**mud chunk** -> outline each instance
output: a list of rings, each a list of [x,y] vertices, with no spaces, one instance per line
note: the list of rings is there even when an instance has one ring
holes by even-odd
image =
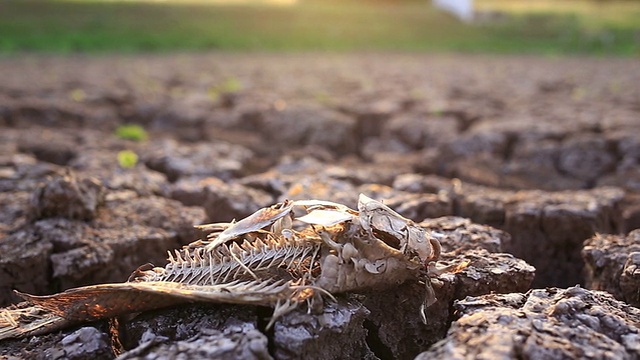
[[[83,279],[101,282],[118,282],[126,280],[131,272],[141,265],[149,262],[158,264],[166,262],[166,250],[177,248],[184,244],[193,241],[196,237],[196,231],[192,226],[206,222],[206,217],[203,208],[183,206],[176,201],[159,197],[139,197],[130,191],[132,197],[112,198],[106,202],[98,217],[91,222],[90,239],[107,245],[113,252],[114,261],[110,261],[104,266],[96,268],[97,272],[90,272],[91,276]]]
[[[203,206],[210,222],[223,222],[241,219],[251,214],[260,208],[270,205],[273,201],[273,197],[261,190],[250,188],[237,183],[233,183],[227,184],[215,178],[209,178],[196,182],[187,182],[180,184],[173,193],[173,196],[185,200],[192,199],[193,203],[199,205]],[[200,192],[201,196],[196,195]]]
[[[363,142],[359,149],[359,154],[368,161],[375,161],[381,158],[388,157],[388,158],[405,159],[410,157],[413,152],[412,148],[397,139],[393,138],[389,139],[381,137],[374,137],[370,138],[366,138]]]
[[[27,191],[32,192],[40,186],[43,178],[47,176],[58,176],[64,173],[62,168],[53,164],[48,163],[38,162],[32,155],[20,154],[16,154],[8,155],[0,155],[0,191]]]
[[[525,118],[506,121],[486,121],[475,127],[471,131],[452,138],[443,147],[442,155],[438,160],[441,174],[488,186],[522,189],[541,189],[553,191],[593,187],[601,179],[607,177],[617,168],[618,174],[601,184],[619,185],[632,183],[618,180],[622,174],[633,175],[633,166],[628,166],[637,162],[622,141],[617,146],[617,141],[601,135],[588,133],[588,125],[583,125],[584,131],[573,134],[562,124],[536,124],[534,120]],[[449,132],[443,131],[437,134],[445,137]],[[623,160],[619,162],[618,156],[622,156]]]
[[[249,331],[257,329],[258,319],[256,315],[255,307],[224,304],[213,304],[200,303],[195,304],[176,306],[170,309],[162,309],[143,313],[127,321],[121,323],[121,341],[125,349],[130,350],[142,346],[152,338],[161,338],[168,343],[190,339],[205,331],[215,330],[220,331],[232,328]]]
[[[267,346],[268,340],[257,328],[257,320],[254,307],[212,304],[195,304],[176,307],[169,309],[147,312],[123,324],[121,328],[121,340],[127,352],[121,355],[122,359],[200,358],[249,359],[270,359]]]
[[[76,152],[79,145],[72,142],[54,141],[50,141],[40,138],[32,139],[28,142],[23,141],[18,147],[19,151],[32,154],[39,160],[52,163],[58,165],[66,165],[77,155]]]
[[[344,204],[352,208],[357,207],[357,191],[354,185],[346,181],[329,178],[295,177],[284,194],[279,199],[289,199],[298,200],[311,198],[324,199]]]
[[[12,293],[14,289],[34,294],[42,294],[47,291],[49,283],[48,275],[50,270],[49,269],[48,259],[52,251],[53,246],[49,243],[40,241],[38,236],[32,231],[28,229],[23,229],[0,238],[0,282],[0,306],[5,306],[20,299]]]
[[[586,180],[591,183],[606,173],[611,171],[615,168],[617,160],[614,153],[613,144],[600,136],[582,136],[569,139],[563,143],[559,153],[558,166],[560,171],[576,178]]]
[[[366,292],[361,300],[365,307],[371,311],[364,324],[368,332],[367,338],[369,346],[379,359],[405,359],[414,357],[422,351],[428,349],[430,345],[443,338],[446,333],[450,320],[450,306],[454,299],[455,278],[451,276],[439,277],[441,284],[434,289],[438,301],[426,310],[427,326],[422,322],[419,311],[424,300],[425,288],[424,284],[408,282],[397,287],[383,291]]]
[[[53,244],[53,253],[49,257],[52,270],[52,275],[63,289],[82,284],[87,284],[87,275],[92,274],[103,266],[108,267],[114,256],[113,249],[101,241],[97,235],[86,223],[57,218],[38,221],[32,226],[41,242]]]
[[[474,132],[465,134],[457,138],[448,145],[447,149],[455,158],[466,158],[480,155],[481,154],[495,155],[497,157],[503,157],[507,150],[509,139],[508,134],[500,132],[490,131],[476,131]]]
[[[626,301],[635,306],[640,308],[640,252],[634,252],[629,254],[629,258],[625,264],[620,280],[620,286],[623,294]]]
[[[78,281],[78,278],[84,278],[87,274],[101,266],[106,265],[109,261],[113,259],[113,251],[107,246],[97,243],[92,243],[96,246],[85,246],[73,249],[63,253],[52,254],[50,258],[53,266],[53,277],[61,280],[69,277],[73,280],[67,280],[62,282],[62,288],[68,288],[73,286],[69,284],[80,284],[84,281]]]
[[[264,117],[260,119],[258,126],[252,130],[264,133],[264,138],[270,145],[279,148],[288,149],[311,145],[318,145],[326,148],[335,153],[343,154],[355,151],[354,135],[356,130],[356,121],[350,117],[332,110],[316,106],[304,105],[294,105],[281,111],[273,111],[266,113]]]
[[[590,289],[607,291],[617,298],[640,308],[640,230],[634,230],[626,236],[614,235],[604,235],[598,234],[585,241],[582,256],[585,262],[586,277],[585,284]]]
[[[82,223],[61,224],[50,221],[41,221],[34,225],[41,242],[49,242],[54,245],[54,252],[49,259],[52,272],[52,284],[56,291],[84,285],[105,282],[120,282],[126,280],[132,271],[142,264],[149,262],[154,263],[161,263],[165,261],[166,255],[166,250],[177,247],[180,243],[175,232],[141,225],[123,228],[94,228]]]
[[[511,236],[506,232],[484,225],[473,223],[468,219],[459,217],[448,216],[424,220],[418,224],[432,232],[432,235],[440,239],[441,246],[444,252],[460,255],[474,249],[484,249],[491,253],[503,252],[503,249],[510,246]]]
[[[467,181],[493,186],[498,185],[499,179],[499,173],[506,153],[509,151],[511,139],[509,135],[503,132],[487,131],[465,132],[444,145],[442,149],[442,160],[440,160],[441,169],[442,173],[452,177],[457,177]]]
[[[97,328],[89,326],[85,326],[75,330],[55,333],[47,335],[30,337],[20,340],[3,340],[0,344],[0,358],[8,360],[29,359],[39,360],[54,359],[95,360],[108,360],[114,358],[108,339],[108,335]]]
[[[112,190],[133,190],[142,196],[156,195],[161,194],[167,183],[166,175],[148,168],[142,162],[138,162],[133,168],[123,168],[118,162],[117,153],[111,152],[106,152],[100,148],[84,150],[68,164],[78,173],[89,174],[99,179],[104,184],[105,188]],[[123,148],[130,148],[117,144],[112,146],[118,149]]]
[[[1,192],[0,190],[0,234],[19,228],[29,220],[29,214],[30,210],[29,201],[31,194],[25,191],[11,191]]]
[[[609,137],[617,140],[617,151],[620,157],[615,171],[604,175],[598,181],[598,185],[604,186],[607,185],[619,186],[631,191],[640,192],[640,139],[636,136],[637,130],[633,128],[623,130],[619,130]]]
[[[354,188],[350,181],[358,177],[359,171],[352,172],[342,168],[325,164],[314,156],[302,156],[302,157],[286,155],[282,157],[273,169],[262,173],[248,176],[239,180],[239,183],[245,186],[265,191],[278,200],[311,198],[304,195],[314,193],[318,196],[329,196],[327,189],[334,187],[336,191],[342,188]]]
[[[469,251],[454,257],[444,253],[442,263],[452,265],[469,264],[455,274],[455,286],[454,299],[460,299],[469,296],[491,293],[498,293],[521,292],[528,290],[534,278],[536,269],[532,266],[510,254],[500,253],[489,253],[485,249]]]
[[[455,117],[439,116],[435,116],[427,114],[413,113],[396,116],[389,120],[385,125],[383,129],[383,137],[387,137],[386,141],[396,140],[408,146],[412,149],[420,149],[441,146],[450,142],[456,137],[458,130],[458,122]]]
[[[410,219],[417,220],[432,218],[437,218],[443,216],[453,214],[453,201],[446,193],[432,194],[418,194],[406,193],[397,191],[385,200],[385,204],[404,216]],[[361,187],[361,191],[366,192],[366,188]]]
[[[263,360],[272,359],[268,352],[267,345],[268,341],[265,335],[255,329],[249,330],[231,327],[223,330],[205,330],[189,339],[172,342],[162,342],[162,339],[152,338],[148,340],[139,347],[121,355],[118,359],[235,359]]]
[[[135,192],[109,192],[103,207],[99,208],[93,220],[88,222],[63,218],[46,218],[27,224],[0,237],[0,303],[4,305],[18,300],[12,293],[13,289],[33,294],[45,294],[73,287],[104,282],[121,282],[126,280],[133,270],[146,263],[165,263],[167,250],[176,248],[196,238],[196,231],[192,226],[205,222],[204,209],[181,206],[178,202],[158,197],[138,197]]]
[[[87,123],[87,111],[81,106],[66,101],[57,102],[53,103],[47,100],[32,97],[19,100],[9,104],[6,115],[9,119],[9,123],[14,126],[24,128],[31,127],[35,125],[47,126],[59,128],[72,128],[76,129],[81,128]]]
[[[359,139],[378,136],[383,132],[384,125],[392,115],[402,110],[403,104],[397,99],[386,99],[382,100],[362,101],[364,99],[357,99],[361,101],[346,102],[338,106],[341,111],[355,117],[357,122],[357,134]]]
[[[527,138],[525,134],[519,134],[520,138],[514,146],[513,152],[501,171],[503,175],[495,185],[505,187],[520,189],[539,189],[551,191],[586,188],[589,184],[589,180],[593,179],[592,174],[585,178],[571,176],[568,172],[559,170],[558,161],[560,147],[556,139],[543,138],[531,137]],[[572,167],[571,161],[576,161],[571,152],[567,148],[564,159],[564,168]]]
[[[355,185],[370,184],[377,184],[389,186],[393,183],[395,177],[403,173],[411,171],[413,165],[412,160],[407,156],[399,160],[397,155],[389,158],[384,158],[374,159],[372,163],[362,163],[362,160],[358,158],[346,158],[334,163],[336,165],[322,166],[321,172],[327,176],[339,180],[345,180],[350,182]]]
[[[511,191],[463,183],[457,180],[449,180],[433,176],[418,176],[414,174],[398,177],[393,187],[419,192],[446,193],[453,201],[453,213],[458,216],[470,218],[474,222],[486,224],[502,229],[511,235],[512,241],[504,250],[527,261],[537,269],[537,275],[533,286],[574,285],[582,281],[582,263],[580,255],[583,241],[598,232],[608,233],[617,232],[622,227],[623,221],[620,205],[625,197],[625,192],[618,188],[608,187],[585,190],[550,192],[533,190]]]
[[[461,186],[461,181],[454,181],[450,179],[433,175],[425,175],[414,173],[406,173],[400,175],[395,178],[392,187],[395,189],[415,193],[437,193],[441,192],[448,193],[455,195],[457,187]]]
[[[485,295],[478,297],[469,297],[455,303],[457,318],[448,332],[447,337],[433,346],[430,350],[419,355],[416,359],[514,358],[565,358],[636,359],[640,354],[640,334],[637,329],[640,322],[640,310],[615,300],[611,295],[603,292],[585,290],[578,286],[567,289],[550,288],[545,290],[532,290],[526,294]]]
[[[324,154],[320,151],[310,154],[311,149],[306,149],[309,151],[290,153],[281,157],[278,163],[269,171],[253,175],[240,179],[239,183],[251,187],[266,191],[279,200],[319,198],[341,202],[349,206],[355,206],[358,192],[367,192],[371,185],[384,188],[391,184],[396,176],[412,169],[410,163],[393,159],[372,163],[362,163],[361,159],[350,157],[336,160],[330,155]]]
[[[207,195],[209,191],[207,187],[211,186],[216,187],[226,186],[226,184],[220,179],[213,177],[208,177],[206,178],[189,178],[181,179],[174,183],[166,187],[165,196],[178,201],[187,206],[203,206],[206,201]]]
[[[151,169],[164,173],[169,181],[174,182],[180,178],[195,176],[200,177],[214,176],[226,180],[242,175],[246,165],[253,155],[251,151],[241,146],[219,141],[212,143],[204,143],[182,144],[172,140],[166,140],[155,143],[147,154],[143,154],[145,164]]]
[[[52,349],[45,352],[52,358],[61,358],[77,360],[86,359],[108,359],[113,357],[107,336],[94,327],[83,327],[66,336]]]
[[[636,193],[632,194],[628,193],[626,197],[621,206],[622,210],[623,225],[621,231],[622,232],[628,232],[635,229],[640,228],[640,193]]]
[[[207,140],[206,121],[208,116],[213,110],[214,105],[211,98],[204,94],[189,94],[179,101],[171,101],[167,104],[160,105],[152,116],[148,127],[156,131],[171,132],[179,139],[186,142],[201,141]],[[137,116],[143,119],[144,116]]]
[[[31,202],[32,208],[32,215],[35,219],[39,219],[51,217],[62,217],[70,219],[88,220],[93,219],[96,215],[98,207],[104,202],[104,190],[102,184],[97,180],[93,178],[79,177],[70,172],[62,176],[55,177],[49,180],[33,193]]]
[[[181,244],[185,244],[194,240],[197,232],[193,227],[206,221],[205,213],[203,208],[183,206],[177,201],[156,196],[138,196],[135,192],[129,191],[111,192],[98,216],[92,221],[91,225],[99,229],[111,229],[115,230],[142,227],[158,228],[174,234]]]
[[[301,357],[312,359],[351,358],[365,358],[370,352],[366,344],[367,332],[363,326],[369,311],[357,301],[351,300],[339,299],[337,303],[328,301],[321,314],[316,315],[306,313],[302,311],[296,311],[285,316],[274,324],[274,331],[273,338],[275,359],[297,359]]]
[[[625,194],[617,188],[601,188],[588,191],[581,191],[550,193],[533,192],[519,193],[511,197],[514,201],[506,209],[504,230],[513,236],[513,247],[507,250],[528,261],[540,271],[533,286],[542,284],[573,285],[582,281],[582,264],[580,254],[582,242],[597,232],[615,232],[619,226],[621,216],[617,206]]]

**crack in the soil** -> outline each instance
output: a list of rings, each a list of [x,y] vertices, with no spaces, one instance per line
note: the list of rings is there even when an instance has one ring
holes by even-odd
[[[267,326],[273,314],[273,309],[268,307],[260,306],[256,306],[257,328],[260,332],[266,336],[267,340],[267,348],[269,355],[275,359],[275,353],[274,330],[274,326],[268,329],[267,330]]]
[[[374,355],[380,359],[392,359],[394,358],[392,350],[387,346],[383,343],[379,336],[378,328],[376,326],[371,320],[365,319],[363,323],[364,328],[367,330],[366,341],[369,348],[374,354]]]

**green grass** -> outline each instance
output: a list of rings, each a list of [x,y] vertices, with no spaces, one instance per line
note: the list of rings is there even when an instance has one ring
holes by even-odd
[[[562,12],[538,11],[534,13],[520,12],[500,21],[466,25],[430,7],[428,1],[408,0],[303,0],[293,6],[243,5],[222,5],[182,2],[142,2],[11,0],[0,0],[0,53],[41,52],[136,52],[187,50],[276,51],[306,51],[310,50],[343,51],[379,50],[388,51],[445,51],[565,54],[570,53],[640,55],[640,25],[629,19],[640,18],[640,1],[626,11],[625,21],[610,20],[593,25],[593,15],[582,12]]]

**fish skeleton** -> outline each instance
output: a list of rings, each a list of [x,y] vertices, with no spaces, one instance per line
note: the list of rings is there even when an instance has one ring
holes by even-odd
[[[425,282],[425,299],[419,313],[426,323],[425,309],[436,301],[430,278],[448,270],[434,267],[441,250],[437,236],[397,213],[382,203],[360,194],[357,211],[341,204],[319,200],[286,201],[264,208],[237,222],[212,224],[198,226],[207,236],[170,253],[165,267],[142,266],[133,273],[127,282],[85,286],[46,296],[36,296],[15,292],[26,301],[0,310],[0,339],[15,338],[47,333],[75,324],[102,319],[194,301],[260,305],[275,308],[268,328],[280,317],[304,303],[311,309],[321,308],[324,298],[334,298],[334,294],[390,287],[411,280]]]

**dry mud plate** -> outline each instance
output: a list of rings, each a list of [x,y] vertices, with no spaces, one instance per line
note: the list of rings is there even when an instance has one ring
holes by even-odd
[[[378,199],[438,236],[444,249],[438,265],[468,264],[463,269],[434,278],[438,302],[427,310],[427,326],[418,317],[424,286],[410,281],[395,287],[339,295],[314,314],[301,308],[279,319],[271,329],[266,327],[273,309],[253,306],[196,303],[140,313],[119,318],[120,359],[226,358],[231,359],[361,358],[372,359],[441,358],[640,359],[640,233],[640,179],[640,65],[636,59],[389,55],[280,55],[184,54],[165,56],[90,57],[25,57],[0,59],[0,306],[20,302],[13,290],[44,296],[82,285],[125,281],[137,267],[146,263],[165,264],[167,252],[202,237],[193,225],[244,218],[258,209],[286,199],[324,199],[356,208],[359,193]],[[105,320],[65,328],[49,334],[0,341],[1,359],[115,359],[114,342]],[[147,138],[121,134],[123,124],[139,124],[147,131]]]

